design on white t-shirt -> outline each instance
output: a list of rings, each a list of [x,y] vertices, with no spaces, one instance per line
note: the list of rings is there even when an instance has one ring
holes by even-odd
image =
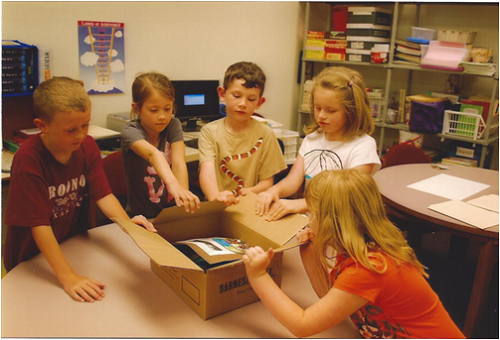
[[[326,149],[314,149],[304,154],[304,168],[306,175],[306,179],[311,179],[313,176],[308,174],[317,174],[323,171],[328,170],[339,170],[343,169],[343,165],[341,159],[336,152]]]

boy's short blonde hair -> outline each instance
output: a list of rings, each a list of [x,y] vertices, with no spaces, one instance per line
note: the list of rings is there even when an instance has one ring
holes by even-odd
[[[352,69],[344,67],[329,67],[321,71],[319,75],[314,78],[314,84],[311,93],[311,99],[310,108],[311,112],[310,123],[304,129],[304,133],[309,134],[320,128],[314,117],[314,96],[317,88],[320,87],[329,90],[334,90],[338,93],[347,118],[346,129],[341,140],[348,141],[365,134],[371,135],[374,130],[374,124],[370,107],[370,102],[366,90],[365,82],[360,73]]]
[[[243,79],[246,81],[243,85],[247,88],[260,88],[260,98],[263,95],[265,86],[266,78],[265,74],[259,66],[254,63],[242,61],[231,65],[226,71],[224,78],[223,86],[226,91],[232,82],[236,79]]]
[[[68,77],[54,77],[41,83],[34,92],[33,99],[35,112],[39,118],[50,124],[56,113],[65,113],[71,111],[77,111],[86,112],[90,107],[91,103],[88,95],[81,82]]]

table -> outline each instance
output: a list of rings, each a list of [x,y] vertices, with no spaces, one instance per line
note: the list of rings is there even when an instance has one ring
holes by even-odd
[[[497,255],[494,250],[498,246],[499,234],[499,225],[486,229],[480,229],[429,209],[429,205],[448,201],[448,199],[413,189],[406,186],[442,173],[490,185],[488,188],[466,198],[467,200],[489,194],[499,194],[499,175],[498,171],[454,165],[446,165],[449,170],[439,170],[428,164],[406,164],[383,169],[373,176],[383,197],[383,201],[390,210],[420,224],[442,229],[457,235],[480,242],[481,246],[477,261],[477,266],[463,330],[465,336],[471,337],[474,328],[480,321],[484,308],[494,263],[497,259]]]
[[[292,337],[291,333],[272,317],[260,301],[204,321],[193,311],[164,283],[151,271],[149,259],[117,225],[111,224],[90,230],[87,234],[74,237],[60,244],[69,262],[78,273],[97,279],[106,284],[106,297],[101,301],[90,303],[79,303],[72,300],[64,291],[44,258],[40,255],[18,265],[2,279],[2,326],[1,337],[131,337],[135,338],[148,337],[161,338],[165,337],[242,338],[283,338]],[[317,298],[310,285],[300,260],[298,249],[294,248],[284,253],[282,289],[299,305],[306,307],[315,302]],[[360,338],[359,334],[349,319],[318,335],[322,338]]]

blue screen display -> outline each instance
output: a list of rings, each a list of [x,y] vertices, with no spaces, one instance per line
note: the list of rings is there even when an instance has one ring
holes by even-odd
[[[186,94],[188,95],[184,95],[184,104],[185,106],[200,105],[205,105],[205,95],[203,94]]]

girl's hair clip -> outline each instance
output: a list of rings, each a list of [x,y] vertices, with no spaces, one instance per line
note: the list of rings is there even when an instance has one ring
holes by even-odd
[[[353,82],[351,79],[348,84],[349,87],[352,87],[353,83]]]

